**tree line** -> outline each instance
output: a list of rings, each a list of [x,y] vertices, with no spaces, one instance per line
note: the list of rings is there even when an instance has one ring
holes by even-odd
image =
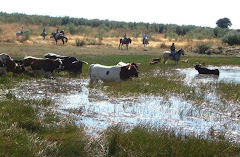
[[[159,33],[164,34],[164,37],[177,40],[183,37],[187,39],[200,39],[223,38],[230,30],[231,34],[239,34],[239,30],[234,30],[228,29],[229,23],[227,23],[228,25],[222,28],[220,27],[219,23],[225,22],[227,18],[225,18],[219,22],[219,19],[216,24],[218,26],[214,28],[189,25],[181,25],[181,26],[174,24],[145,23],[143,22],[130,22],[114,21],[94,19],[79,18],[75,18],[67,16],[63,17],[55,17],[39,15],[29,15],[21,13],[8,13],[0,12],[0,22],[7,23],[19,23],[23,25],[37,25],[41,24],[44,27],[57,27],[61,26],[67,31],[72,34],[76,34],[91,35],[92,32],[98,32],[92,35],[100,38],[107,37],[118,37],[123,35],[123,32],[127,32],[128,35],[135,37],[140,37],[145,33],[149,34],[151,39],[151,34]]]

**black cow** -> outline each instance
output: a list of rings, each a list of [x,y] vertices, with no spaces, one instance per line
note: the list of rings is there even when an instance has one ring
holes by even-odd
[[[45,58],[49,58],[54,59],[58,58],[61,59],[63,66],[63,68],[58,70],[63,71],[67,71],[77,74],[79,73],[80,75],[82,72],[82,68],[83,64],[88,64],[87,62],[83,61],[78,61],[76,57],[68,56],[61,56],[53,53],[49,53],[45,55]]]
[[[200,74],[208,74],[219,75],[219,70],[217,69],[212,70],[207,68],[202,68],[201,65],[196,65],[195,68],[199,73]]]

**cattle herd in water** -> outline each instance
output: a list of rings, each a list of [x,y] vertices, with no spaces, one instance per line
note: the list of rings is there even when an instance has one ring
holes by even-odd
[[[48,53],[42,58],[38,58],[30,56],[26,56],[21,60],[16,60],[12,59],[9,55],[5,54],[0,54],[0,75],[4,75],[8,72],[11,72],[15,74],[18,74],[26,72],[30,72],[30,71],[43,73],[46,78],[52,76],[54,71],[67,71],[71,73],[78,74],[82,74],[82,66],[89,64],[84,61],[79,61],[76,57],[68,56],[62,56],[52,53]],[[89,70],[90,82],[97,82],[98,80],[107,81],[119,81],[131,79],[133,77],[138,77],[138,73],[139,69],[138,67],[141,63],[128,63],[120,62],[116,65],[109,66],[98,64],[92,64],[89,66]],[[195,67],[199,74],[206,74],[219,75],[219,70],[215,69],[213,70],[201,67],[198,63]],[[151,65],[156,64],[161,61],[161,57],[157,58],[153,58],[149,63]],[[181,62],[188,63],[188,58],[187,60]]]

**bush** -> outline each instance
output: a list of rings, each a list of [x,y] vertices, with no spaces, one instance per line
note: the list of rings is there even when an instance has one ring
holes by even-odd
[[[77,39],[75,40],[76,46],[83,46],[87,43],[83,40]]]
[[[240,45],[240,33],[235,31],[230,31],[232,32],[229,32],[225,35],[223,36],[222,41],[224,43],[226,43],[232,46],[233,45]]]
[[[200,54],[208,54],[211,52],[209,51],[212,45],[208,43],[200,43],[196,46],[196,50],[195,51]]]

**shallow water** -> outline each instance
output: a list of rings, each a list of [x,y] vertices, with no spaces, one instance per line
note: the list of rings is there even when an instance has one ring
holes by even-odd
[[[225,66],[217,67],[210,66],[206,68],[213,69],[219,69],[220,74],[218,75],[220,76],[210,75],[198,74],[198,71],[193,68],[181,69],[177,69],[181,74],[185,75],[185,77],[184,82],[188,85],[193,85],[197,86],[199,82],[200,83],[205,83],[213,81],[217,81],[220,82],[220,81],[228,83],[240,83],[240,67]]]
[[[142,95],[138,97],[114,98],[109,98],[102,92],[93,88],[89,89],[88,86],[89,79],[78,79],[58,78],[55,80],[51,80],[47,79],[30,81],[20,84],[18,88],[10,90],[18,97],[22,98],[41,99],[45,98],[54,100],[58,106],[57,111],[74,116],[77,119],[76,124],[84,124],[87,128],[86,132],[92,135],[96,135],[108,127],[115,124],[120,124],[132,126],[139,124],[149,124],[158,127],[171,128],[186,133],[193,133],[205,136],[214,130],[215,133],[220,132],[224,133],[226,137],[234,141],[240,142],[240,118],[232,114],[233,111],[240,111],[240,107],[235,104],[219,104],[227,107],[223,110],[211,108],[209,104],[203,105],[200,107],[196,107],[193,102],[187,101],[181,98],[172,96],[168,99],[158,96]],[[199,82],[218,81],[223,81],[240,83],[240,67],[217,67],[220,71],[220,76],[216,78],[212,76],[199,76],[194,68],[179,70],[180,74],[186,75],[184,81],[187,85],[197,86]],[[215,94],[210,92],[209,97],[210,103],[222,103],[217,99],[212,99],[211,95]]]

